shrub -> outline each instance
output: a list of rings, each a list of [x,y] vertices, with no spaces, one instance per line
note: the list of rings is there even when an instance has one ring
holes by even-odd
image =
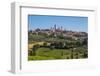
[[[45,42],[44,41],[43,46],[47,46],[47,43]]]
[[[37,44],[35,45],[33,45],[32,50],[32,54],[35,55],[36,55],[36,51],[39,47],[39,45]]]
[[[50,46],[50,50],[53,50],[55,47],[54,46]]]
[[[28,50],[28,56],[32,56],[33,55],[32,50]]]

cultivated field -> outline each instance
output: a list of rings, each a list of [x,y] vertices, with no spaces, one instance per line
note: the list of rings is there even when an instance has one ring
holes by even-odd
[[[72,40],[68,38],[69,39],[65,38],[67,39],[61,38],[61,39],[57,37],[46,37],[42,35],[43,36],[39,35],[37,36],[36,34],[36,36],[31,34],[32,35],[29,35],[30,40],[29,38],[28,49],[28,58],[29,62],[31,60],[46,60],[61,59],[78,59],[87,58],[88,56],[87,47],[84,42],[83,42],[80,40],[73,40],[72,38]]]

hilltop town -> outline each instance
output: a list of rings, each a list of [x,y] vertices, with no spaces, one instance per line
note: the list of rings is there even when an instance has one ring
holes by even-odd
[[[68,30],[64,29],[61,25],[61,27],[57,27],[57,25],[54,25],[54,26],[48,29],[42,29],[38,28],[34,30],[29,30],[28,33],[28,60],[46,60],[50,59],[48,60],[57,59],[74,59],[87,58],[88,56],[88,49],[87,51],[88,45],[87,46],[88,42],[88,34],[85,32],[80,32]]]
[[[49,37],[52,37],[50,36],[55,37],[60,37],[64,39],[70,38],[76,40],[82,40],[87,39],[87,35],[89,35],[85,32],[82,32],[78,31],[80,32],[69,30],[64,29],[61,25],[61,27],[57,27],[56,23],[54,26],[48,29],[42,29],[38,28],[34,30],[29,30],[29,34],[30,33],[34,35],[45,35]]]

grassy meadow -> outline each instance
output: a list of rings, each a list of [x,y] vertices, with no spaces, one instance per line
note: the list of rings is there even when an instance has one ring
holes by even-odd
[[[31,33],[29,33],[28,49],[28,59],[29,61],[34,60],[47,60],[62,59],[78,59],[87,58],[88,56],[87,47],[86,43],[87,44],[85,40],[81,41],[83,40],[76,40],[71,38],[57,37],[59,36],[53,37],[55,36],[40,35],[35,35]]]

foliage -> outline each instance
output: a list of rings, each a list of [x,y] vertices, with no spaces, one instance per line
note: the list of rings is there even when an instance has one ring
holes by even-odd
[[[50,60],[50,59],[76,59],[76,58],[87,58],[87,52],[84,49],[82,50],[82,49],[78,48],[72,51],[72,49],[66,50],[65,49],[54,49],[52,50],[50,48],[39,48],[37,49],[36,54],[35,56],[31,56],[31,57],[29,56],[30,57],[29,60],[45,60],[46,58],[47,60],[49,59]],[[40,57],[42,57],[40,58]],[[84,51],[83,51],[84,50]],[[33,58],[33,59],[32,59]]]
[[[79,58],[78,59],[82,58],[86,58],[88,57],[87,44],[87,38],[83,39],[78,39],[76,40],[72,38],[68,37],[64,37],[63,35],[55,36],[52,34],[53,35],[42,34],[44,33],[36,35],[32,34],[32,31],[30,31],[28,35],[29,35],[28,40],[28,60],[48,60],[52,59],[50,60],[55,59],[75,59]],[[39,31],[39,29],[36,30]]]

